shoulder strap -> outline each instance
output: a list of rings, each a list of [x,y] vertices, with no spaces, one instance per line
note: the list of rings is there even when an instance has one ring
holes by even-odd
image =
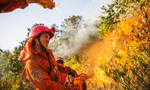
[[[48,75],[49,74],[50,76],[51,69],[51,65],[52,65],[54,69],[56,74],[57,74],[57,71],[54,65],[50,62],[49,57],[47,54],[48,59],[47,60],[44,56],[44,59],[48,61],[50,66],[49,69]],[[38,53],[37,55],[42,58],[42,55]]]
[[[49,66],[50,65],[48,74],[50,75],[51,69],[51,67],[52,63],[50,61],[48,56],[47,55],[48,59],[47,61],[49,62]]]

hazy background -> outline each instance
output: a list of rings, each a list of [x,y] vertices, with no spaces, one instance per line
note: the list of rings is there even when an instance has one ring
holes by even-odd
[[[98,16],[101,15],[102,9],[101,11],[101,7],[104,5],[105,7],[107,4],[111,4],[113,0],[73,0],[54,0],[54,1],[56,4],[56,8],[55,8],[52,10],[48,9],[44,9],[40,6],[36,4],[29,4],[29,6],[24,9],[17,9],[12,12],[6,13],[1,13],[0,16],[0,28],[1,26],[0,33],[0,48],[3,50],[8,50],[12,51],[14,48],[14,47],[19,45],[19,42],[23,41],[26,37],[27,33],[27,28],[31,28],[35,23],[42,23],[47,26],[50,27],[50,25],[54,24],[54,23],[59,26],[63,21],[66,18],[73,15],[79,15],[84,17],[82,18],[87,20],[89,19],[93,22],[88,22],[91,24],[95,23],[92,21],[97,20],[98,20]],[[85,33],[86,35],[86,31],[83,31],[82,34]]]

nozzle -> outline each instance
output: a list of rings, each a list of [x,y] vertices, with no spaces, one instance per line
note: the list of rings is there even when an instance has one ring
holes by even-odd
[[[87,78],[87,79],[91,78],[95,76],[94,73],[89,73],[91,74],[86,74]]]

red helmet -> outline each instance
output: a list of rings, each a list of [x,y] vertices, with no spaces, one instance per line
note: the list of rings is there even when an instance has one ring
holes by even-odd
[[[50,30],[48,27],[40,25],[37,26],[33,27],[29,34],[29,37],[36,37],[43,31],[45,31],[49,33],[50,37],[50,39],[53,37],[56,30],[53,26]]]
[[[57,63],[59,63],[63,64],[64,63],[64,59],[61,57],[57,57],[56,60]]]

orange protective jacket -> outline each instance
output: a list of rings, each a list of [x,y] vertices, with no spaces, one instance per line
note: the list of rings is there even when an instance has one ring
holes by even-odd
[[[60,72],[59,75],[60,79],[64,84],[66,81],[66,79],[67,75],[63,73]]]
[[[65,67],[58,65],[50,49],[47,49],[47,55],[44,53],[35,51],[33,48],[34,47],[33,42],[34,39],[33,38],[29,38],[29,39],[24,48],[19,58],[20,61],[25,61],[26,63],[26,65],[24,69],[23,76],[24,77],[32,82],[32,83],[36,88],[36,90],[77,90],[69,86],[63,84],[60,79],[58,81],[59,73],[60,72],[62,72],[67,74],[68,72],[71,73],[75,73],[73,74],[77,73],[69,67]],[[48,73],[49,73],[50,66],[51,64],[50,76]],[[49,61],[52,63],[50,64],[49,64],[48,59],[49,57]],[[48,57],[47,56],[48,54]]]
[[[0,13],[6,12],[10,12],[16,9],[16,8],[20,8],[23,9],[29,5],[27,4],[26,0],[0,0]]]

